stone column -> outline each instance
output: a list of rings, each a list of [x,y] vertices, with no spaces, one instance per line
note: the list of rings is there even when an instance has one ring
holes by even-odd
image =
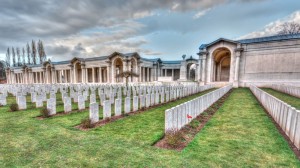
[[[98,73],[99,77],[99,83],[102,83],[102,69],[103,68],[99,67],[99,75]]]
[[[147,77],[146,81],[149,82],[150,72],[149,73],[150,68],[147,67],[146,69],[147,71]]]
[[[199,58],[201,61],[201,74],[198,75],[202,77],[201,78],[200,85],[204,85],[206,83],[205,78],[206,65],[206,61],[208,53],[206,50],[207,49],[202,50],[198,53],[199,57]]]
[[[10,84],[10,76],[8,71],[10,70],[6,70],[6,74],[7,84]]]
[[[94,84],[95,82],[95,69],[96,68],[92,67],[92,80]]]
[[[236,50],[235,51],[235,57],[236,55],[235,64],[234,82],[233,86],[237,88],[238,86],[239,88],[239,71],[240,59],[241,53],[243,50],[243,48],[241,48],[241,44],[238,44],[238,46]]]
[[[90,68],[85,68],[85,83],[89,83],[89,74],[88,71],[89,73],[88,69]]]
[[[83,63],[81,63],[81,79],[82,77],[81,83],[85,83],[86,82],[86,78],[85,80],[86,77],[85,74],[86,76],[86,71],[85,64]],[[79,81],[77,78],[77,82],[79,82]],[[76,77],[78,78],[78,76]]]
[[[155,64],[154,67],[154,71],[153,75],[154,77],[154,81],[157,81],[157,64]]]
[[[167,77],[167,69],[165,69],[165,77]]]
[[[145,82],[146,77],[144,76],[146,76],[145,67],[142,67],[142,75],[143,73],[142,78],[142,82]]]
[[[142,68],[140,64],[139,67],[139,82],[142,82]]]
[[[172,69],[172,81],[174,81],[174,69]]]
[[[56,78],[57,80],[55,68],[53,67],[51,68],[52,78],[52,83],[56,83]]]

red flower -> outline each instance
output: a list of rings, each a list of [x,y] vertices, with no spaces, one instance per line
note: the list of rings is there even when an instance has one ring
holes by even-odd
[[[188,114],[187,115],[187,118],[191,118],[193,117]]]

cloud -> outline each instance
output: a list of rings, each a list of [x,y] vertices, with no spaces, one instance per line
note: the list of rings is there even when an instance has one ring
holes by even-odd
[[[280,30],[282,25],[287,22],[293,22],[300,23],[300,11],[296,11],[294,12],[288,16],[282,19],[279,19],[266,25],[262,30],[252,32],[241,37],[239,39],[253,38],[260,37],[276,35]]]
[[[57,60],[61,60],[69,58],[73,55],[77,55],[84,54],[88,56],[104,55],[115,50],[122,51],[130,51],[134,50],[142,52],[141,54],[150,55],[162,54],[161,52],[143,48],[144,44],[150,43],[141,37],[142,36],[161,29],[171,29],[175,31],[179,30],[173,22],[169,25],[165,24],[160,27],[155,28],[154,25],[142,23],[139,21],[144,18],[149,18],[155,15],[157,11],[166,10],[170,10],[177,13],[182,13],[202,11],[195,16],[199,18],[215,6],[230,2],[227,0],[197,0],[187,0],[183,1],[179,0],[169,1],[153,0],[149,1],[133,0],[119,1],[121,0],[103,0],[99,1],[91,0],[63,0],[53,0],[49,1],[33,0],[20,1],[18,0],[2,0],[0,8],[0,19],[1,17],[0,32],[1,41],[0,46],[0,53],[3,54],[8,46],[14,46],[18,47],[23,46],[32,39],[36,40],[40,39],[44,41],[46,53],[50,57]],[[195,26],[193,27],[186,27],[183,31],[199,28]],[[249,2],[246,0],[233,0],[232,2]],[[78,50],[81,46],[83,50]],[[133,37],[136,41],[132,41]]]
[[[195,14],[193,18],[196,19],[197,19],[203,16],[212,9],[210,8],[204,10],[203,11],[199,11],[199,12]]]

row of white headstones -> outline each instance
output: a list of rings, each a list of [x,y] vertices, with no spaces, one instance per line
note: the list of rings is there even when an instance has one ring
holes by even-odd
[[[256,97],[258,100],[272,117],[275,121],[282,129],[285,133],[298,149],[300,149],[300,111],[285,102],[282,101],[270,94],[264,91],[253,85],[251,85],[250,88],[252,92]]]
[[[113,84],[99,85],[95,84],[91,85],[87,84],[58,84],[48,85],[50,84],[42,85],[5,85],[0,88],[2,93],[0,97],[0,101],[5,99],[5,104],[3,101],[3,105],[6,105],[6,98],[9,92],[16,97],[16,101],[20,110],[27,109],[26,95],[31,94],[29,102],[35,103],[37,108],[43,107],[45,101],[50,115],[56,115],[57,100],[56,95],[60,91],[63,104],[64,104],[64,112],[68,113],[72,111],[72,99],[74,103],[78,103],[78,110],[85,110],[85,102],[89,100],[90,105],[89,106],[91,124],[99,121],[99,105],[103,106],[103,119],[112,117],[112,112],[111,108],[114,103],[114,113],[116,117],[122,114],[122,108],[123,96],[125,96],[124,105],[124,113],[128,113],[152,106],[161,104],[200,92],[215,87],[211,85],[200,86],[195,83],[190,83],[188,84],[155,84],[157,85],[149,84],[134,84],[126,87],[124,84]],[[97,90],[100,99],[99,103],[97,102],[96,95]],[[47,94],[50,94],[49,99],[47,99]]]

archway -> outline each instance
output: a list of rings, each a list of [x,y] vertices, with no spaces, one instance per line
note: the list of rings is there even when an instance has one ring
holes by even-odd
[[[194,63],[191,63],[187,64],[187,80],[194,81],[195,81],[196,77],[196,64]]]
[[[217,48],[213,53],[213,61],[214,59],[213,68],[213,77],[214,81],[224,81],[228,82],[230,78],[230,70],[231,54],[229,49],[225,48]]]
[[[75,82],[78,83],[82,83],[82,73],[81,64],[82,63],[78,62],[76,63],[75,64],[75,68],[74,66],[75,74]]]
[[[124,82],[123,81],[123,77],[117,76],[122,73],[123,73],[123,62],[121,58],[116,58],[114,61],[114,75],[116,83]]]

